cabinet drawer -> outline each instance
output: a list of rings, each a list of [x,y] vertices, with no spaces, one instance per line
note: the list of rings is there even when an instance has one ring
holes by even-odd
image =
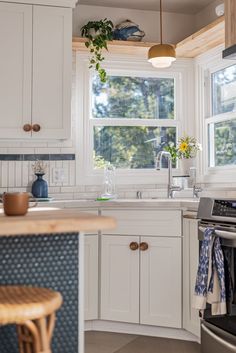
[[[181,217],[182,212],[178,210],[112,210],[102,210],[102,215],[106,216],[110,216],[116,218],[117,222],[117,226],[114,230],[104,231],[103,234],[137,235],[164,236],[181,236],[182,232],[181,225],[182,224]]]

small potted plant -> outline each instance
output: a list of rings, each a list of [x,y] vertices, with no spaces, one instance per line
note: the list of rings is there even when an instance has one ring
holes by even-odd
[[[89,49],[91,55],[89,63],[89,68],[94,68],[98,72],[101,82],[105,83],[107,79],[107,75],[105,69],[101,65],[105,58],[102,53],[103,48],[104,49],[108,50],[107,42],[113,40],[113,24],[111,20],[105,19],[98,21],[90,21],[85,25],[81,29],[81,33],[82,37],[88,38],[84,45]]]
[[[43,179],[43,177],[46,173],[47,169],[47,164],[42,161],[38,160],[32,165],[32,167],[33,171],[37,178],[33,183],[32,186],[32,195],[36,198],[48,198],[48,185],[47,181]]]
[[[190,168],[195,166],[195,159],[198,151],[202,149],[200,144],[197,141],[195,137],[190,136],[186,135],[179,139],[177,147],[173,144],[175,143],[171,143],[164,149],[167,151],[171,154],[172,160],[173,161],[179,160],[179,168],[182,175],[189,175],[190,169]]]

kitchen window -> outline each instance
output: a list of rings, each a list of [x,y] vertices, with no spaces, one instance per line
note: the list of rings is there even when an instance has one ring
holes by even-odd
[[[78,183],[98,184],[102,182],[104,165],[109,162],[116,167],[117,180],[122,184],[134,183],[140,184],[166,183],[166,171],[157,171],[154,166],[157,153],[162,150],[171,142],[175,144],[183,133],[193,134],[192,130],[193,125],[187,117],[192,117],[193,97],[193,67],[190,61],[180,61],[167,70],[158,70],[152,67],[144,57],[108,55],[103,64],[108,76],[107,82],[102,84],[96,74],[88,68],[88,58],[86,54],[76,53],[76,97],[77,109],[76,114],[78,125],[76,130],[78,149],[78,160],[77,167]]]
[[[92,114],[90,118],[91,128],[93,135],[93,154],[94,156],[93,165],[95,169],[103,168],[106,163],[110,163],[119,169],[153,169],[155,166],[155,158],[158,152],[170,143],[176,144],[177,132],[175,98],[176,93],[175,84],[175,78],[171,77],[139,77],[131,74],[121,75],[113,74],[108,76],[108,81],[102,85],[97,75],[93,75],[91,95],[92,103]]]
[[[208,150],[208,167],[211,168],[228,167],[236,165],[236,65],[232,65],[210,73],[210,93],[211,91],[210,100],[210,115],[206,120],[207,128]]]

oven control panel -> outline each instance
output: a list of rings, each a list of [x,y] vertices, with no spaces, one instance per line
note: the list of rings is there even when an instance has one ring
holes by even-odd
[[[212,211],[212,216],[229,217],[236,217],[236,199],[235,201],[231,200],[214,200],[214,203]]]

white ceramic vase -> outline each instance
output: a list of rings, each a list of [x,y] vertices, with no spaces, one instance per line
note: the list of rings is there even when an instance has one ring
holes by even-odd
[[[196,167],[196,159],[194,158],[182,158],[184,159],[179,159],[178,164],[179,162],[179,168],[181,176],[189,176],[190,174],[190,168],[195,167]]]

